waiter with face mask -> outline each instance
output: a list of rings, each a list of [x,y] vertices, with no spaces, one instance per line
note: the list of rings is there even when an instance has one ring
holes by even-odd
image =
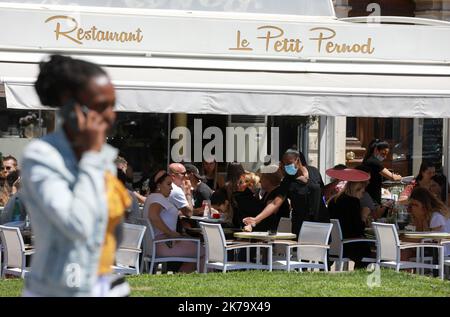
[[[292,233],[298,235],[303,221],[307,220],[311,213],[310,206],[314,205],[310,201],[309,194],[310,196],[309,181],[309,176],[307,168],[302,165],[299,152],[295,150],[289,149],[285,153],[280,164],[280,168],[284,176],[283,180],[280,185],[280,189],[279,193],[264,209],[256,218],[245,218],[244,221],[245,225],[251,225],[254,227],[257,223],[256,219],[262,220],[273,214],[278,210],[287,198],[289,198],[292,209]]]
[[[378,139],[374,139],[369,145],[368,150],[362,164],[370,173],[371,177],[368,185],[365,191],[371,196],[375,203],[381,205],[381,198],[382,178],[384,177],[390,180],[396,181],[400,181],[402,178],[402,176],[394,173],[385,168],[382,162],[385,160],[389,153],[389,145],[386,141],[382,141]]]

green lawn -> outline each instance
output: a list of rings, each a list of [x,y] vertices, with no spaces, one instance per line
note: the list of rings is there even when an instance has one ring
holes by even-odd
[[[381,270],[381,287],[369,288],[366,281],[369,273],[365,271],[360,271],[336,274],[330,273],[262,272],[258,271],[201,274],[147,275],[127,278],[132,288],[132,296],[189,297],[211,296],[216,297],[275,297],[279,296],[294,297],[312,296],[317,297],[344,296],[415,296],[420,297],[441,296],[450,297],[450,281],[442,281],[436,278],[420,276],[404,273],[397,273],[392,270]],[[8,279],[0,281],[0,296],[20,296],[22,285],[22,281],[18,279]]]

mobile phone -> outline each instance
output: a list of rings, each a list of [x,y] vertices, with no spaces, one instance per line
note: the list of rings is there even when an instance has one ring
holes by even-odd
[[[61,116],[64,121],[64,122],[73,132],[77,133],[80,131],[77,114],[76,114],[75,110],[75,106],[78,104],[74,99],[70,99],[69,101],[65,103],[61,109]],[[89,110],[87,106],[83,105],[81,105],[81,109],[84,116],[86,117]]]

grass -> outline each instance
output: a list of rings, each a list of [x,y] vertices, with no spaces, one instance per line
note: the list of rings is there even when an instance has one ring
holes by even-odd
[[[369,288],[366,283],[369,273],[365,271],[357,271],[339,274],[321,273],[272,272],[250,271],[238,272],[201,274],[147,275],[128,277],[128,281],[132,288],[132,296],[161,297],[281,297],[377,297],[381,296],[394,297],[450,297],[450,281],[442,281],[437,278],[413,275],[406,273],[397,273],[392,270],[381,270],[381,287]],[[20,296],[23,284],[21,279],[7,279],[0,281],[0,297],[13,296]]]

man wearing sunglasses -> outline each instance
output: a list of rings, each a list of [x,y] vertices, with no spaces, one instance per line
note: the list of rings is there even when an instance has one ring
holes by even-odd
[[[192,216],[193,212],[192,191],[190,182],[187,177],[187,172],[185,166],[179,163],[174,163],[169,165],[169,174],[172,179],[172,190],[169,197],[169,201],[176,206],[176,208],[182,212],[186,216]]]
[[[10,156],[3,157],[2,166],[2,171],[6,177],[11,173],[15,171],[17,171],[17,160],[15,157],[8,155]]]

